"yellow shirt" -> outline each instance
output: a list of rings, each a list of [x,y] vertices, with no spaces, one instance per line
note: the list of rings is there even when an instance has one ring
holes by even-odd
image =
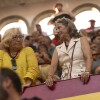
[[[34,52],[30,47],[25,47],[27,48],[24,48],[20,51],[18,55],[15,59],[16,59],[17,68],[18,69],[14,70],[19,76],[22,82],[22,84],[25,84],[25,78],[29,78],[29,79],[33,80],[33,85],[35,83],[39,75],[39,69],[37,60],[36,56]],[[9,55],[8,52],[4,51],[5,50],[0,50],[0,67],[4,67],[12,69],[12,65],[11,60],[12,59]]]

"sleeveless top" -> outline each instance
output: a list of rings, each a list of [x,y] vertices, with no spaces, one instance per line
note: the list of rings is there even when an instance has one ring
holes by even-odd
[[[67,47],[66,49],[65,43],[63,43],[60,45],[56,47],[58,54],[59,62],[59,66],[62,67],[62,71],[61,80],[65,80],[67,79],[80,77],[78,76],[85,71],[86,65],[82,50],[81,46],[81,42],[80,38],[75,39],[73,38],[72,38],[69,43],[68,49]],[[73,48],[74,49],[73,58],[73,62],[72,60],[72,56]],[[71,66],[71,62],[72,64],[72,69]],[[76,41],[76,45],[75,45],[75,41]],[[75,46],[75,48],[74,48],[74,44]],[[71,78],[70,76],[71,74]]]

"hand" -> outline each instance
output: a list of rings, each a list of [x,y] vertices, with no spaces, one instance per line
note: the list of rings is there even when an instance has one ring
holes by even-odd
[[[45,62],[43,58],[38,57],[37,60],[38,58],[38,64],[44,64]]]
[[[48,87],[52,87],[53,85],[54,80],[52,76],[49,75],[45,82]]]
[[[46,52],[41,52],[42,57],[44,57],[46,54]]]
[[[44,61],[49,64],[51,63],[51,60],[49,56],[46,52],[42,52]]]
[[[23,94],[26,89],[27,88],[31,86],[31,84],[26,84],[22,86],[22,90]]]
[[[82,82],[84,83],[82,84],[87,84],[90,78],[90,72],[86,71],[87,72],[83,72],[80,76],[82,77],[80,77]]]
[[[43,55],[42,52],[41,54],[40,52],[39,57],[41,57],[42,59]]]

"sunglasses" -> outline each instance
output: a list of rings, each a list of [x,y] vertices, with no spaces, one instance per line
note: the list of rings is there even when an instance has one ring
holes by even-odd
[[[12,69],[15,70],[17,69],[16,59],[12,58],[11,60],[12,64]]]

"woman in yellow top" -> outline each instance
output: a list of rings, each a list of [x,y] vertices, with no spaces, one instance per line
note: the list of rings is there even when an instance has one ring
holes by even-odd
[[[2,39],[1,46],[2,46],[2,50],[0,50],[0,67],[6,67],[11,69],[16,72],[19,76],[21,80],[23,85],[29,86],[34,84],[34,86],[39,75],[39,70],[36,56],[33,50],[29,47],[23,48],[23,36],[21,32],[18,28],[12,28],[8,30],[7,30],[4,35]]]

